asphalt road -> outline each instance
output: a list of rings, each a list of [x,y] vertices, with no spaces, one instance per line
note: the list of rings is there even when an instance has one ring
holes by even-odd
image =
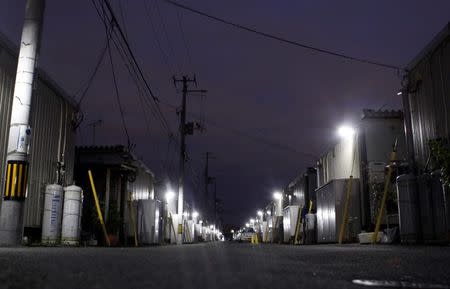
[[[371,288],[355,284],[354,279],[395,281],[404,283],[388,283],[395,287],[436,288],[450,286],[450,247],[361,246],[357,245],[336,246],[332,245],[298,246],[278,245],[260,245],[225,243],[211,243],[179,246],[168,246],[137,248],[48,248],[39,247],[0,248],[0,288],[55,288],[62,289],[81,288],[85,289],[98,288],[172,288],[176,289],[187,288],[204,289],[223,288],[343,288]]]

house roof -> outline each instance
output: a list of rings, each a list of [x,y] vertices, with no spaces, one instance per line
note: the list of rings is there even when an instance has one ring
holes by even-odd
[[[147,173],[155,177],[154,173],[150,170],[144,162],[140,160],[132,153],[128,152],[125,146],[121,145],[112,145],[108,146],[77,146],[75,151],[79,154],[82,153],[86,154],[99,155],[103,154],[116,155],[117,157],[113,162],[121,163],[127,161],[133,165],[134,167],[138,167]],[[104,162],[104,159],[98,159],[98,161]],[[97,160],[93,160],[94,162]]]

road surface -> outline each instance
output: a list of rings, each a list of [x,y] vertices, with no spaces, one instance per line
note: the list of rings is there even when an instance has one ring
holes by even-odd
[[[401,282],[388,285],[411,287],[416,285],[446,288],[450,283],[450,247],[433,247],[371,246],[349,245],[342,246],[330,245],[299,246],[279,245],[259,245],[228,243],[212,243],[179,246],[167,246],[136,248],[48,248],[40,247],[0,248],[0,288],[55,288],[62,289],[81,288],[85,289],[98,288],[172,288],[176,289],[189,288],[202,289],[229,288],[369,288],[357,284],[355,280],[383,280]]]

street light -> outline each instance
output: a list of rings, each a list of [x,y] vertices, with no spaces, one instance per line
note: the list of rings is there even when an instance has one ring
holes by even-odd
[[[175,197],[175,193],[172,191],[170,190],[166,192],[165,197],[165,198],[168,203]]]
[[[248,223],[246,223],[245,226],[245,227],[249,228],[247,227],[250,227],[250,224]]]
[[[195,210],[192,214],[193,219],[194,218],[197,218],[199,215],[200,214],[196,211]]]
[[[261,217],[263,216],[263,212],[260,210],[258,210],[257,213],[258,216]]]
[[[252,218],[249,220],[251,225],[252,224],[255,222],[255,221],[256,220]]]
[[[271,212],[272,211],[268,210],[266,212],[268,216],[271,216]]]
[[[282,193],[277,191],[278,192],[274,192],[273,194],[273,198],[276,200],[281,200],[282,198]]]
[[[190,217],[189,216],[189,211],[188,213],[187,211],[183,213],[183,216],[186,218]]]
[[[347,139],[353,137],[355,134],[355,129],[350,126],[344,125],[338,128],[338,135],[342,138]]]

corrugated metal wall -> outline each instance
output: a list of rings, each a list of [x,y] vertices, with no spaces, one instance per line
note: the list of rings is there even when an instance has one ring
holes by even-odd
[[[450,110],[450,47],[449,43],[450,37],[450,24],[448,24],[419,56],[417,61],[410,65],[410,72],[408,76],[408,80],[409,100],[411,109],[410,113],[411,117],[415,160],[420,173],[422,172],[426,164],[429,157],[429,148],[428,143],[430,139],[442,138],[448,141],[450,137],[450,118],[449,114]]]
[[[31,119],[32,135],[30,151],[30,175],[26,201],[24,222],[25,226],[36,227],[41,225],[42,208],[45,185],[55,181],[58,158],[59,154],[63,155],[66,168],[66,180],[68,184],[72,183],[74,158],[75,133],[71,125],[74,109],[72,101],[60,95],[60,88],[54,88],[43,73],[39,73],[39,78],[33,99],[31,110]],[[3,191],[4,171],[4,166],[6,158],[10,116],[12,105],[15,72],[17,63],[17,54],[14,53],[14,49],[0,36],[0,173],[1,177],[0,182],[1,191]]]
[[[133,200],[137,200],[144,199],[154,198],[154,190],[153,175],[142,168],[140,167],[139,166],[136,172],[136,180],[133,182],[129,184],[129,188],[132,193],[132,196]]]
[[[355,178],[360,178],[360,172],[359,149],[358,141],[352,138],[342,140],[323,156],[319,160],[317,173],[318,187],[322,186],[331,181],[337,179],[343,179],[348,178],[351,174]]]

